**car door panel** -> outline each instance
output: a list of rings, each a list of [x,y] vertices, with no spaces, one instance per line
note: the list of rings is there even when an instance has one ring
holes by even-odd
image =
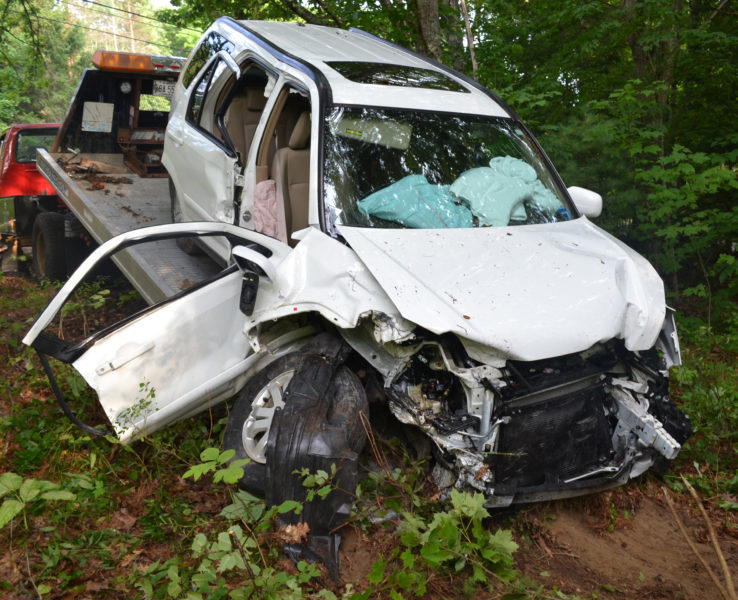
[[[216,402],[235,393],[234,380],[249,365],[246,359],[250,349],[242,328],[243,316],[238,309],[242,275],[235,270],[206,286],[161,306],[97,341],[79,358],[71,364],[96,392],[107,416],[122,440],[158,429],[184,414],[194,411],[200,403]]]
[[[62,312],[66,303],[74,299],[73,293],[84,281],[85,277],[116,252],[143,243],[190,234],[227,236],[233,243],[251,245],[239,252],[259,263],[271,274],[290,251],[289,247],[274,239],[227,224],[209,222],[161,225],[125,233],[102,244],[81,266],[55,296],[24,338],[24,343],[72,365],[97,393],[100,402],[115,431],[124,442],[156,430],[176,420],[195,413],[236,393],[249,367],[263,356],[254,352],[244,332],[245,317],[239,306],[242,292],[243,272],[234,265],[223,270],[220,274],[76,344],[50,336],[56,315]],[[260,247],[270,258],[251,249]]]

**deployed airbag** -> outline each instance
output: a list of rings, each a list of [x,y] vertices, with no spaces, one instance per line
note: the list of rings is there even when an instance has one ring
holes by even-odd
[[[489,167],[477,167],[462,173],[450,187],[450,191],[453,195],[466,201],[481,226],[507,226],[511,220],[526,220],[524,201],[529,200],[538,209],[552,216],[562,205],[555,195],[540,182],[534,168],[521,159],[506,156],[493,158],[489,163]]]
[[[421,229],[450,228],[462,228],[473,227],[472,214],[466,206],[455,203],[448,186],[430,184],[423,175],[415,175],[407,176],[359,201],[358,208],[363,214],[399,223],[407,227]]]

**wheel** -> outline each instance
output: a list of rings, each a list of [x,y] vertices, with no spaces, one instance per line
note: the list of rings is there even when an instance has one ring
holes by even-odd
[[[33,226],[32,237],[33,266],[37,278],[41,280],[62,281],[66,279],[66,263],[64,237],[64,218],[62,214],[51,212],[42,212],[35,218]]]
[[[224,434],[224,448],[235,450],[234,460],[248,458],[252,460],[244,466],[244,475],[239,484],[243,488],[263,496],[267,468],[266,449],[274,413],[284,407],[284,394],[301,362],[302,352],[295,352],[281,357],[270,364],[249,381],[238,396],[232,408]],[[338,368],[328,393],[333,397],[331,410],[328,416],[328,421],[344,423],[355,452],[360,452],[365,440],[364,431],[358,413],[367,408],[366,396],[358,378],[348,367],[342,365]]]
[[[169,179],[170,206],[171,210],[171,219],[173,223],[179,223],[184,222],[183,219],[177,192],[171,177]],[[196,242],[193,238],[177,238],[176,241],[178,247],[184,252],[189,255],[201,255],[203,252]]]

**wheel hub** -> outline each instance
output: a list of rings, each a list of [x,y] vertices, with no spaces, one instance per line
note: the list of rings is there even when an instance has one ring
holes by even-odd
[[[259,391],[252,402],[251,411],[242,428],[242,441],[244,449],[248,457],[256,463],[266,464],[266,447],[273,418],[276,410],[282,409],[285,405],[283,395],[293,376],[294,369],[280,374]]]

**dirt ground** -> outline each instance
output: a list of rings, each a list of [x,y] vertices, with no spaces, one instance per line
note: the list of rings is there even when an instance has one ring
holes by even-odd
[[[532,508],[525,518],[541,528],[531,536],[532,544],[522,545],[517,557],[519,566],[525,573],[548,586],[554,585],[566,593],[590,594],[608,592],[605,597],[644,599],[667,599],[712,600],[721,597],[708,572],[690,548],[665,500],[662,487],[653,481],[643,485],[633,482],[622,489],[586,498],[559,502]],[[717,555],[712,546],[706,524],[695,503],[686,494],[677,501],[677,513],[697,550],[720,581],[724,581]],[[710,518],[722,552],[733,578],[738,577],[738,542],[735,525],[719,522],[719,511]]]
[[[589,497],[542,504],[526,508],[516,515],[517,541],[521,547],[515,555],[517,569],[547,589],[586,597],[661,600],[715,600],[722,597],[707,571],[690,549],[664,499],[660,485],[652,481],[644,485],[634,482],[622,489]],[[348,529],[344,534],[340,555],[342,580],[359,586],[379,554],[387,555],[392,542],[389,535],[368,536],[357,529]],[[724,578],[705,523],[694,503],[688,503],[686,495],[677,501],[677,512],[698,551],[722,584]],[[735,524],[722,523],[712,514],[712,521],[722,553],[734,579],[738,581],[738,541]],[[510,526],[493,517],[489,526]],[[456,597],[445,590],[438,597]]]

